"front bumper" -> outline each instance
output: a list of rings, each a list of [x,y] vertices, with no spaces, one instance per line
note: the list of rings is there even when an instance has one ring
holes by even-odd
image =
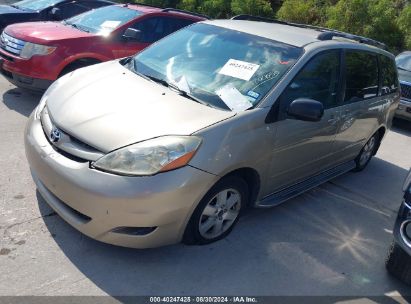
[[[81,232],[93,238],[103,242],[127,247],[142,248],[156,247],[180,242],[182,238],[186,225],[193,211],[201,199],[212,185],[216,182],[218,177],[188,166],[172,171],[149,177],[127,177],[114,175],[91,169],[88,162],[79,162],[66,157],[54,150],[44,134],[40,120],[34,119],[32,113],[25,131],[25,141],[26,155],[32,171],[33,178],[40,193],[49,205],[66,221]],[[125,229],[122,233],[116,232],[121,227],[135,227],[146,228],[147,233],[140,235],[128,234],[129,229]]]
[[[46,90],[57,77],[54,70],[57,66],[50,56],[34,56],[29,60],[24,59],[0,49],[0,73],[8,80],[16,86],[36,91],[42,91]]]
[[[407,100],[401,99],[400,103],[396,111],[395,115],[396,117],[404,119],[409,120],[411,121],[411,100]]]
[[[408,200],[407,194],[400,208],[395,225],[394,230],[394,236],[397,243],[411,256],[411,199]],[[411,196],[411,192],[410,194],[409,196]]]

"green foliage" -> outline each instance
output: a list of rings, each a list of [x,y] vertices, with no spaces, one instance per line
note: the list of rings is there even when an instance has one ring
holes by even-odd
[[[347,32],[372,38],[383,42],[390,46],[393,50],[401,49],[403,38],[402,34],[396,22],[396,10],[391,0],[340,0],[336,5],[328,9],[328,20],[325,26]]]
[[[407,5],[401,12],[397,21],[398,26],[403,34],[404,38],[404,45],[407,49],[411,49],[411,5]]]
[[[277,16],[280,20],[284,20],[306,24],[319,25],[323,25],[326,20],[326,13],[328,8],[331,3],[330,1],[318,0],[309,0],[305,1],[297,0],[286,0],[281,7],[277,13]]]
[[[386,43],[392,51],[400,51],[406,48],[411,49],[411,7],[410,0],[134,0],[138,2],[164,7],[173,7],[202,13],[214,18],[227,18],[240,14],[249,14],[270,17],[276,16],[280,19],[293,22],[323,26],[347,32],[372,38]]]
[[[248,14],[250,14],[260,16],[269,16],[273,17],[274,13],[271,6],[269,1],[265,0],[232,0],[231,7],[231,8],[233,15]]]

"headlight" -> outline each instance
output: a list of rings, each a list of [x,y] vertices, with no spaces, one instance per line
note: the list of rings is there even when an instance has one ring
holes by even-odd
[[[142,142],[116,150],[102,157],[92,164],[92,167],[105,171],[121,175],[137,176],[152,175],[161,172],[169,171],[175,169],[185,166],[193,158],[201,143],[201,139],[194,136],[165,136]]]
[[[32,56],[37,55],[47,55],[52,53],[55,51],[56,47],[49,46],[31,43],[30,42],[26,42],[22,50],[21,49],[20,57],[24,58],[25,59],[30,59]]]

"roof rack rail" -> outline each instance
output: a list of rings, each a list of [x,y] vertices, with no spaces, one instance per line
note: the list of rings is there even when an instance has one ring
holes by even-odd
[[[327,40],[331,40],[335,37],[345,38],[346,39],[355,41],[360,43],[369,45],[374,46],[386,50],[388,49],[386,45],[384,43],[368,38],[337,31],[333,31],[332,30],[328,31],[325,31],[322,33],[318,35],[317,39],[324,41]]]
[[[208,19],[210,19],[210,17],[206,15],[201,14],[188,11],[174,8],[166,8],[161,11],[163,12],[175,12],[182,13],[186,14],[203,18]]]
[[[259,21],[271,23],[276,23],[288,25],[289,23],[284,21],[280,21],[280,20],[263,17],[256,16],[245,14],[240,14],[242,15],[238,15],[231,18],[231,20],[240,20],[255,21]]]
[[[331,40],[335,37],[345,38],[346,39],[373,46],[387,50],[387,46],[383,43],[372,39],[339,31],[317,26],[295,23],[283,21],[275,19],[274,19],[244,14],[242,15],[235,16],[230,19],[235,20],[242,20],[257,21],[280,24],[298,27],[302,28],[311,29],[321,32],[316,39],[323,41],[327,40]]]

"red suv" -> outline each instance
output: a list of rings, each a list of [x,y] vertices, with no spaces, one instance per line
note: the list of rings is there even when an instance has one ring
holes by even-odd
[[[165,9],[143,5],[116,5],[96,9],[66,20],[62,22],[36,22],[16,24],[6,27],[0,38],[0,72],[12,83],[16,86],[36,91],[43,91],[57,78],[78,68],[105,61],[130,56],[140,51],[161,38],[190,24],[207,19],[205,16],[176,9]]]

